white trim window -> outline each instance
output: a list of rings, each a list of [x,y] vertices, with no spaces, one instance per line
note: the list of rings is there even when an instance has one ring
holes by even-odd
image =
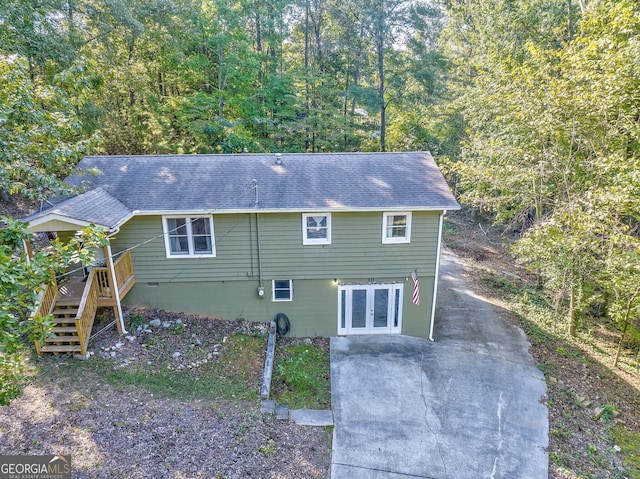
[[[289,279],[290,280],[272,280],[272,299],[274,302],[289,301],[293,301],[293,280]]]
[[[386,244],[409,243],[411,236],[411,212],[383,212],[382,237],[382,243]]]
[[[316,245],[331,244],[331,213],[310,213],[302,215],[303,243],[305,245]]]
[[[214,235],[213,220],[211,216],[194,216],[190,217],[180,216],[163,216],[163,229],[165,244],[167,258],[202,257],[216,257]]]

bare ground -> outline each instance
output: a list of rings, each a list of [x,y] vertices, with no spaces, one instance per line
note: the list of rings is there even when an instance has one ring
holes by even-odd
[[[331,428],[304,427],[260,413],[257,392],[262,372],[263,350],[266,345],[265,324],[242,323],[149,310],[134,311],[136,323],[145,325],[139,332],[132,328],[128,339],[118,336],[113,325],[89,344],[94,354],[87,362],[65,357],[49,357],[34,361],[41,372],[25,390],[23,396],[0,410],[0,450],[4,454],[28,455],[47,454],[71,454],[74,478],[302,478],[327,477],[330,464]],[[153,318],[165,323],[159,327],[146,326]],[[181,376],[188,379],[186,384],[166,379]]]

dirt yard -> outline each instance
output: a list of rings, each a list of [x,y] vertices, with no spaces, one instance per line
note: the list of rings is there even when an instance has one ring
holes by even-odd
[[[93,355],[87,362],[65,357],[49,357],[34,361],[41,372],[10,407],[0,408],[0,450],[4,454],[29,455],[45,454],[72,455],[73,478],[328,478],[332,429],[299,426],[261,413],[257,392],[260,383],[266,343],[266,325],[141,310],[130,313],[130,334],[120,338],[113,326],[89,344]]]

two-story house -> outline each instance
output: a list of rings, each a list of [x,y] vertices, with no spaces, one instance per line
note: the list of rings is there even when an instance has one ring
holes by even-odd
[[[75,185],[86,184],[88,190],[27,218],[31,231],[56,231],[61,237],[91,223],[106,229],[111,244],[102,256],[107,263],[127,251],[136,279],[125,298],[125,303],[232,319],[270,321],[278,312],[288,315],[292,335],[303,336],[397,333],[426,338],[432,334],[443,214],[460,208],[429,152],[395,153],[265,154],[139,156],[96,156],[83,158],[78,173],[67,181]]]

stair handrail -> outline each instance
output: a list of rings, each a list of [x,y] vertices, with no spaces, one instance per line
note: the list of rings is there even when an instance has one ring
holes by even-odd
[[[59,297],[59,290],[55,275],[52,274],[50,282],[46,284],[44,289],[39,295],[37,302],[38,306],[30,315],[29,319],[33,319],[38,316],[44,317],[51,314]],[[38,338],[34,342],[37,354],[40,354],[40,349],[42,345],[42,338]]]
[[[81,354],[86,356],[88,343],[97,309],[98,292],[97,281],[95,281],[96,273],[92,270],[89,275],[85,285],[76,317],[75,323],[81,348]]]

